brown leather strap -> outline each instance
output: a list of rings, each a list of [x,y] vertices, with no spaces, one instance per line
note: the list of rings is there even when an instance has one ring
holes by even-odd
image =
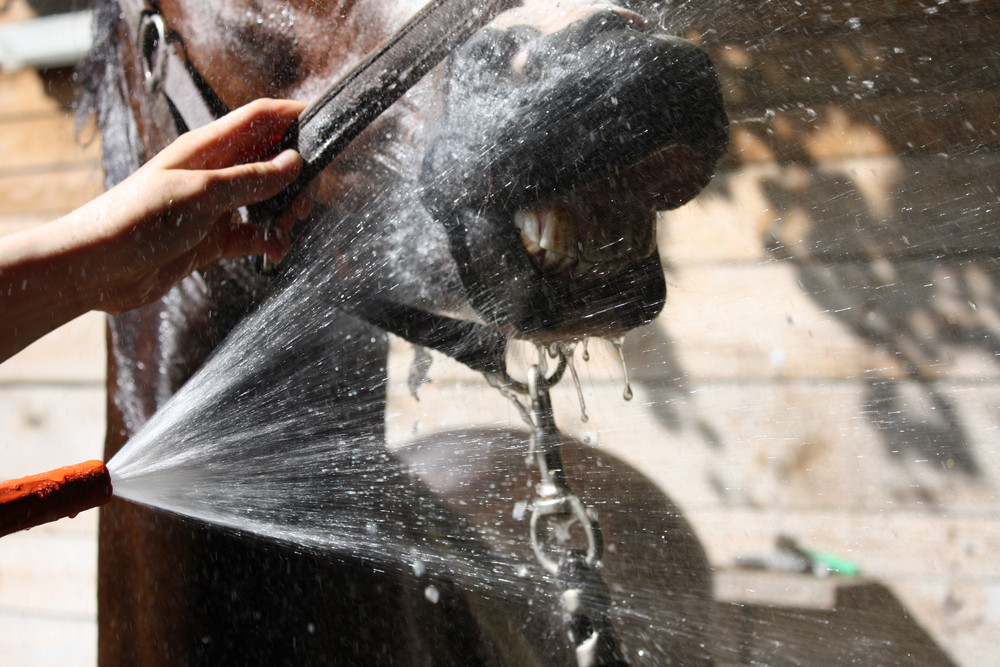
[[[519,4],[519,0],[432,0],[386,42],[310,105],[300,116],[298,127],[287,135],[284,147],[297,148],[306,164],[298,180],[277,196],[250,209],[253,221],[267,224],[374,120],[440,62],[502,11]]]

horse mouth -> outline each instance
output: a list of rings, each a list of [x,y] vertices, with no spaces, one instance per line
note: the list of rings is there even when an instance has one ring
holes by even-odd
[[[591,282],[604,280],[649,257],[656,252],[656,224],[658,211],[673,208],[684,203],[706,184],[711,174],[693,152],[683,147],[669,146],[627,169],[560,196],[545,204],[519,209],[513,214],[512,223],[517,230],[522,248],[541,273],[550,276],[562,276],[567,280]],[[683,179],[677,177],[676,165],[686,165]]]
[[[619,273],[630,264],[651,254],[654,250],[655,210],[643,211],[628,207],[619,208],[613,205],[604,218],[601,211],[594,211],[589,201],[570,194],[549,204],[515,212],[512,224],[517,228],[521,245],[535,266],[544,274],[552,276],[561,275],[570,280],[595,281]]]
[[[707,184],[727,142],[726,121],[715,70],[701,51],[685,40],[602,24],[582,44],[578,32],[548,36],[518,73],[507,68],[512,54],[523,50],[523,32],[485,32],[455,58],[443,126],[425,157],[422,173],[424,206],[446,229],[453,258],[472,306],[500,331],[545,343],[590,335],[616,335],[655,319],[664,304],[666,287],[656,245],[656,211],[674,208],[690,200]],[[547,57],[565,47],[571,55],[550,66]]]

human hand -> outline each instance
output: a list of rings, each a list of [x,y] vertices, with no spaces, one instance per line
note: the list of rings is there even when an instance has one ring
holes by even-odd
[[[312,201],[307,189],[276,223],[275,233],[267,240],[261,226],[241,222],[236,209],[277,195],[297,177],[302,167],[301,157],[292,150],[273,155],[281,139],[306,105],[294,101],[258,100],[204,127],[183,135],[124,181],[77,210],[49,224],[0,237],[0,321],[0,362],[6,359],[51,330],[88,311],[96,309],[116,313],[147,304],[160,297],[191,272],[223,257],[265,253],[274,261],[279,261],[288,249],[290,226],[310,212]]]
[[[261,226],[242,222],[236,209],[273,197],[290,184],[302,169],[301,157],[290,149],[273,156],[277,144],[306,105],[295,101],[257,100],[208,125],[181,136],[124,181],[72,214],[76,229],[68,229],[80,242],[74,250],[85,265],[81,275],[93,277],[94,308],[118,313],[155,300],[190,273],[221,258],[265,254],[278,263],[290,246],[289,230],[296,220],[307,216],[313,203],[308,193],[301,194],[277,222],[269,239]]]

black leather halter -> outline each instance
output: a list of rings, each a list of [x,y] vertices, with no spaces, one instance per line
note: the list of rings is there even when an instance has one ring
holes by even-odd
[[[299,179],[283,193],[250,209],[250,220],[267,226],[364,129],[436,65],[500,12],[520,3],[516,0],[432,0],[394,35],[343,78],[333,84],[301,114],[295,127],[285,136],[282,147],[296,148],[303,157],[304,167]],[[172,119],[178,134],[205,125],[229,111],[187,57],[182,37],[168,27],[155,0],[118,0],[128,32],[143,61],[146,88],[163,117]],[[453,319],[369,295],[344,305],[344,309],[376,327],[423,347],[434,349],[505,384],[519,385],[507,376],[505,358],[507,338],[491,328],[477,323]]]

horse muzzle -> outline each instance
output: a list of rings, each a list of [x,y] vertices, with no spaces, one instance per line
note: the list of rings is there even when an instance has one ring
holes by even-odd
[[[649,321],[661,311],[666,291],[655,240],[656,211],[677,207],[694,197],[708,182],[727,142],[727,124],[715,70],[703,52],[690,42],[638,29],[613,11],[602,11],[547,36],[527,26],[483,30],[452,57],[442,124],[425,157],[421,175],[424,205],[448,232],[450,248],[472,306],[503,331],[542,341],[592,334],[617,334]]]

